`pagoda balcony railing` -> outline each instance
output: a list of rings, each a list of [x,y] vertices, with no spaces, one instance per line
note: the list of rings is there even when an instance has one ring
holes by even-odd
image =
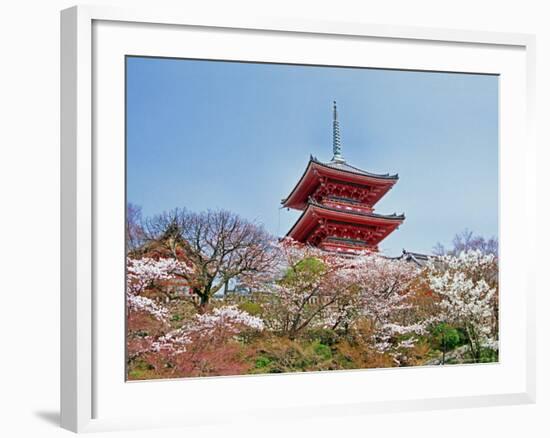
[[[346,197],[331,195],[330,195],[326,197],[327,200],[332,201],[350,204],[354,204],[359,205],[363,204],[361,201],[354,199]]]
[[[366,205],[367,204],[356,203],[352,203],[346,200],[346,201],[335,200],[327,198],[321,202],[322,204],[328,207],[335,208],[344,211],[354,211],[364,213],[373,213],[373,208]]]

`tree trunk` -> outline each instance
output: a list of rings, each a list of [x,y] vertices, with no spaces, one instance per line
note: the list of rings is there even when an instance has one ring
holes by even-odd
[[[476,364],[478,361],[478,352],[475,347],[474,344],[474,337],[473,332],[470,327],[466,326],[466,332],[468,336],[468,340],[471,354],[474,361]]]
[[[224,299],[227,296],[229,285],[228,286],[229,280],[227,280],[226,282],[225,280],[224,287]]]
[[[201,310],[201,313],[204,313],[207,309],[209,303],[209,299],[208,295],[201,295],[200,298],[200,302],[199,306]]]
[[[198,309],[199,313],[204,313],[207,309],[209,302],[209,296],[207,293],[203,293],[200,289],[193,289],[193,291],[199,298],[199,304]]]

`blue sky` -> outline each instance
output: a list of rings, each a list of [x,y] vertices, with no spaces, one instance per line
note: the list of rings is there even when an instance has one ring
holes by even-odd
[[[377,213],[405,213],[406,219],[403,225],[379,245],[385,254],[396,255],[403,249],[429,253],[438,241],[448,245],[455,234],[467,228],[487,237],[498,235],[498,80],[497,76],[324,67],[182,60],[132,57],[127,59],[127,201],[141,206],[145,217],[180,206],[195,211],[210,209],[229,209],[250,220],[261,222],[273,235],[284,236],[300,214],[280,208],[280,200],[287,196],[302,174],[311,154],[324,161],[332,159],[332,100],[338,101],[343,154],[349,164],[377,173],[399,173],[400,180],[376,206]]]

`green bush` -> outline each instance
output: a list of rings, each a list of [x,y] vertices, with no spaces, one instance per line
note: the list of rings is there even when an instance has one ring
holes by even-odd
[[[482,348],[480,351],[480,355],[479,362],[483,363],[487,363],[498,362],[498,351],[496,351],[490,348]]]
[[[283,279],[284,283],[291,284],[296,281],[307,282],[312,282],[325,272],[326,268],[325,264],[320,260],[314,257],[309,257],[303,259],[290,269],[286,273]]]
[[[465,329],[461,327],[456,328],[456,329],[459,335],[460,340],[459,342],[459,346],[464,345],[468,343],[468,337],[467,333]]]
[[[261,356],[257,358],[255,362],[255,367],[258,368],[264,368],[268,366],[272,363],[272,360],[266,357],[262,356]]]
[[[332,352],[330,348],[330,347],[321,343],[317,343],[313,344],[313,350],[317,356],[319,356],[324,360],[328,360],[332,358]]]
[[[248,313],[251,315],[256,316],[261,315],[263,311],[262,307],[260,304],[250,301],[247,301],[243,302],[238,305],[239,309]]]
[[[327,329],[316,329],[307,331],[304,335],[304,338],[308,340],[313,342],[317,341],[322,344],[329,346],[333,346],[339,341],[339,337],[337,333],[333,330]]]
[[[436,348],[444,352],[447,352],[457,347],[460,343],[461,339],[458,330],[448,324],[444,323],[440,323],[433,328],[431,333],[432,335],[432,342]]]
[[[255,348],[256,354],[253,360],[254,373],[277,373],[301,371],[313,371],[335,369],[335,367],[339,368],[333,358],[332,348],[317,341],[299,340],[291,340],[281,337],[272,337],[274,338],[256,340]]]

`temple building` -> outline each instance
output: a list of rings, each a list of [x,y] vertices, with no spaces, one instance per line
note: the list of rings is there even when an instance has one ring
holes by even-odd
[[[294,240],[330,251],[350,253],[366,250],[378,252],[378,244],[403,223],[405,216],[396,214],[386,215],[375,213],[374,206],[394,185],[398,180],[398,175],[371,173],[348,164],[342,154],[339,123],[336,102],[334,102],[333,113],[333,159],[329,162],[323,162],[311,156],[303,175],[287,197],[281,201],[284,207],[300,210],[302,214],[286,235]]]

